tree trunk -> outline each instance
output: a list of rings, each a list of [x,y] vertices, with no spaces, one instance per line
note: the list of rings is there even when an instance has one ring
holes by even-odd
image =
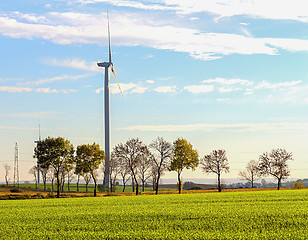
[[[88,182],[86,182],[86,192],[88,192]]]
[[[181,173],[178,173],[178,190],[180,195],[182,192],[182,185],[181,176],[180,178]]]
[[[110,192],[113,192],[114,191],[114,187],[111,179],[110,182]]]
[[[281,178],[278,178],[278,183],[277,190],[280,190],[281,182]]]
[[[140,194],[139,193],[139,189],[138,182],[136,182],[136,195]]]
[[[46,191],[46,179],[44,182],[44,191]]]
[[[125,192],[126,183],[124,181],[123,183],[123,191],[121,192]]]
[[[139,185],[135,175],[133,175],[133,178],[135,179],[133,179],[136,185],[136,195],[140,194],[139,193]]]
[[[77,192],[79,192],[79,183],[80,175],[77,175]]]
[[[155,190],[155,194],[158,195],[159,182],[160,178],[160,171],[158,171],[158,173],[156,183]]]
[[[220,174],[218,174],[218,192],[221,192],[222,191],[221,187]]]
[[[51,182],[52,188],[52,193],[54,190],[54,178],[52,178]]]
[[[132,189],[134,193],[135,191],[135,183],[133,177],[132,178]]]
[[[60,196],[60,183],[61,185],[60,181],[59,170],[56,174],[57,178],[57,198],[61,197]]]
[[[96,179],[97,178],[93,177],[94,183],[94,197],[98,196],[97,195],[97,186]]]
[[[67,184],[68,188],[68,192],[70,192],[70,180],[69,176],[70,177],[68,172],[68,180]]]
[[[252,186],[250,187],[254,188],[254,181],[253,172],[252,174],[252,180],[251,178],[252,181],[251,182]]]
[[[35,180],[36,188],[37,189],[38,189],[38,185],[37,180]]]
[[[145,181],[142,181],[142,190],[144,193],[145,189]]]

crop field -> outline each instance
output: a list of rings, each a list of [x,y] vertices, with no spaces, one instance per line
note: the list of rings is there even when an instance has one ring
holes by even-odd
[[[266,191],[207,193],[175,195],[177,194],[110,197],[55,199],[9,200],[0,201],[0,239],[125,239],[270,239],[308,239],[308,189],[300,190]]]

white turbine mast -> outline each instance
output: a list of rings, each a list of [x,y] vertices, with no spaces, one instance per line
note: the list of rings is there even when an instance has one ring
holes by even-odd
[[[121,93],[123,95],[118,81],[115,72],[112,61],[111,45],[110,36],[109,17],[108,10],[107,12],[108,32],[109,54],[109,62],[99,62],[97,63],[98,67],[103,67],[105,68],[104,89],[104,109],[105,131],[105,172],[104,177],[105,187],[109,189],[110,187],[110,134],[110,104],[109,102],[110,98],[109,94],[110,90],[110,69],[113,74],[116,80]]]

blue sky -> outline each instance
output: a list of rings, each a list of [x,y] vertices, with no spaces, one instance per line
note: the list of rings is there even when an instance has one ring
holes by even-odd
[[[111,78],[111,140],[112,146],[133,137],[138,137],[148,144],[159,135],[171,142],[178,137],[183,137],[190,141],[202,156],[214,149],[226,149],[232,171],[224,177],[237,177],[239,170],[244,169],[247,163],[264,152],[277,147],[285,148],[294,154],[294,162],[290,163],[291,176],[295,178],[307,177],[308,166],[306,144],[308,133],[307,105],[308,101],[308,16],[305,1],[278,1],[202,0],[186,1],[179,0],[133,1],[120,0],[22,1],[12,0],[0,2],[0,50],[1,54],[0,89],[1,102],[0,141],[0,162],[13,165],[15,141],[19,144],[21,179],[32,179],[27,170],[35,163],[33,156],[34,141],[38,136],[38,124],[40,120],[42,137],[66,137],[76,145],[86,143],[99,142],[103,147],[103,70],[96,67],[96,61],[108,61],[106,11],[109,10],[113,59],[116,73],[124,94],[123,98],[119,93],[115,80]],[[196,172],[187,171],[183,173],[183,179],[195,177],[208,179],[216,177]],[[164,178],[175,178],[174,173],[168,173]]]

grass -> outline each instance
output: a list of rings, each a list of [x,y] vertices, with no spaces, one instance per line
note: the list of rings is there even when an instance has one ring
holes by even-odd
[[[0,210],[0,239],[131,239],[308,239],[308,189],[303,190],[261,191],[186,194],[180,195],[173,194],[153,196],[154,195],[134,196],[60,199],[40,199],[13,201],[1,201]]]

